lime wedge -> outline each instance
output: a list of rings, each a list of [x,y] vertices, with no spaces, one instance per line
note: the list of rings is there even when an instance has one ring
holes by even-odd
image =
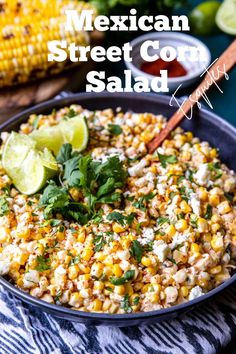
[[[218,29],[217,28],[215,20],[216,14],[220,6],[220,2],[214,0],[210,0],[210,1],[203,2],[201,3],[192,10],[189,15],[190,25],[190,27],[193,33],[197,35],[209,35],[213,33]]]
[[[50,151],[45,149],[44,151],[40,152],[35,148],[36,142],[31,138],[29,136],[12,132],[5,145],[2,157],[2,163],[4,168],[16,187],[21,193],[29,195],[36,193],[46,184],[47,180],[54,176],[57,173],[58,167],[55,159]]]
[[[72,145],[73,149],[79,152],[85,149],[87,145],[89,136],[87,124],[85,118],[82,116],[76,116],[66,120],[62,120],[58,125],[50,127],[43,127],[37,130],[33,131],[30,135],[36,142],[36,147],[39,149],[47,148],[57,155],[59,151],[61,146],[65,143],[69,143]]]
[[[216,17],[216,22],[219,28],[224,32],[228,34],[235,35],[236,35],[236,0],[225,0],[218,10]]]

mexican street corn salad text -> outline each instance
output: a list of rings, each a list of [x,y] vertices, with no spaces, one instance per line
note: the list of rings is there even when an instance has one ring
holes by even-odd
[[[56,156],[60,172],[49,181],[39,193],[31,195],[22,194],[15,188],[2,166],[0,172],[0,273],[18,287],[36,297],[48,302],[90,312],[123,313],[158,310],[189,301],[198,297],[219,285],[230,277],[235,267],[236,245],[236,174],[219,161],[217,150],[178,127],[153,155],[148,154],[146,144],[165,126],[165,119],[160,115],[131,113],[114,112],[110,109],[91,112],[78,105],[73,105],[48,115],[30,116],[28,123],[20,125],[20,133],[27,134],[44,126],[55,126],[62,121],[68,121],[78,114],[86,118],[89,131],[88,148],[80,153],[73,151],[71,144],[64,144]],[[2,133],[3,148],[10,133]]]

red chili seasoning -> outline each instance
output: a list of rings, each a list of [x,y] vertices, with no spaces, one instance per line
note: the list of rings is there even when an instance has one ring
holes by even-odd
[[[167,62],[159,58],[156,61],[152,62],[146,62],[142,64],[140,69],[146,73],[155,76],[160,76],[160,70],[167,70],[168,72],[168,77],[177,77],[184,76],[187,74],[187,70],[175,59],[171,62]]]

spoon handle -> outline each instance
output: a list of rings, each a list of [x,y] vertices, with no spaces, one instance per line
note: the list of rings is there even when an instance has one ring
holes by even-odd
[[[211,86],[216,85],[223,77],[227,77],[227,72],[235,65],[236,61],[236,38],[232,43],[214,63],[206,71],[204,79],[189,97],[182,105],[173,115],[168,121],[166,126],[148,145],[148,152],[153,153],[156,149],[167,137],[174,128],[178,125],[197,102],[201,99]]]

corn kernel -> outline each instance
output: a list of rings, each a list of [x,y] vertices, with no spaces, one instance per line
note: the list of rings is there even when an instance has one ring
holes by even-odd
[[[114,293],[118,295],[124,295],[126,291],[125,286],[123,285],[118,285],[114,287]]]
[[[83,299],[78,292],[75,292],[71,294],[69,304],[70,306],[77,307],[81,306],[83,303]]]
[[[112,228],[113,232],[117,233],[121,233],[125,231],[125,228],[118,224],[119,223],[114,223],[114,225],[112,225]]]
[[[82,253],[81,257],[83,260],[88,261],[90,260],[93,254],[93,251],[90,249],[84,249]]]
[[[185,286],[181,286],[180,291],[180,292],[183,297],[187,297],[189,293],[189,289]]]
[[[176,230],[173,224],[172,224],[168,226],[166,230],[166,234],[170,237],[173,237],[176,232]]]
[[[103,303],[102,308],[103,311],[108,311],[111,305],[111,302],[107,297]]]
[[[152,275],[155,275],[156,273],[156,269],[153,267],[147,267],[147,272]]]
[[[183,219],[181,219],[177,221],[175,225],[175,227],[178,232],[182,232],[186,230],[188,227],[187,221]]]
[[[98,261],[102,261],[106,258],[106,254],[103,252],[97,252],[96,251],[95,256]]]
[[[97,299],[95,299],[92,303],[92,307],[93,311],[101,311],[102,309],[102,305],[103,305],[101,300]]]
[[[94,263],[91,268],[91,276],[97,278],[97,279],[101,277],[103,273],[103,268],[104,268],[103,264],[99,263]]]
[[[223,237],[221,236],[214,235],[212,238],[211,242],[211,246],[213,249],[213,250],[217,252],[222,250],[223,248]]]
[[[68,276],[70,280],[73,280],[77,278],[79,273],[79,266],[77,265],[73,265],[69,267],[68,272]]]
[[[201,233],[207,232],[208,230],[208,223],[205,219],[201,218],[199,218],[197,222],[198,231]]]
[[[79,264],[78,265],[82,273],[87,274],[91,273],[90,272],[90,267],[89,266],[85,266],[85,265],[81,263]]]
[[[223,201],[225,202],[220,203],[217,208],[218,208],[219,213],[224,215],[225,214],[229,213],[231,211],[231,207],[228,201]]]
[[[202,201],[207,201],[208,197],[208,193],[206,189],[202,187],[199,188],[198,196],[199,194],[199,199]]]
[[[220,223],[221,221],[221,217],[217,214],[213,214],[211,218],[211,221],[214,223]]]
[[[130,283],[126,283],[128,284],[125,284],[126,293],[129,295],[132,295],[134,292],[132,285]]]
[[[146,266],[147,267],[151,266],[152,265],[152,261],[149,257],[143,256],[141,260],[142,265]]]
[[[194,253],[198,253],[200,250],[200,248],[198,244],[197,243],[193,243],[192,245],[191,243],[191,252]]]
[[[183,200],[182,202],[181,200],[180,207],[181,211],[185,213],[185,214],[190,212],[191,210],[191,209],[185,200]]]
[[[151,284],[145,284],[144,286],[143,284],[141,291],[143,294],[147,292],[148,292],[150,285]]]
[[[102,281],[95,281],[94,284],[94,290],[100,291],[100,292],[104,289],[105,285]]]
[[[220,273],[222,269],[222,266],[221,265],[217,265],[219,266],[212,267],[209,272],[214,275]]]
[[[214,195],[210,195],[209,198],[209,202],[212,206],[216,207],[220,202],[220,198],[219,195],[218,195],[212,194]]]
[[[160,294],[154,293],[150,295],[150,302],[153,303],[159,303],[160,298],[159,295]]]
[[[216,233],[221,227],[218,223],[215,223],[211,225],[211,227],[212,233]]]
[[[77,241],[81,243],[84,243],[85,239],[85,230],[80,230],[77,238]]]
[[[119,264],[117,264],[113,265],[113,269],[112,267],[113,272],[116,277],[121,277],[123,273],[123,272]]]

